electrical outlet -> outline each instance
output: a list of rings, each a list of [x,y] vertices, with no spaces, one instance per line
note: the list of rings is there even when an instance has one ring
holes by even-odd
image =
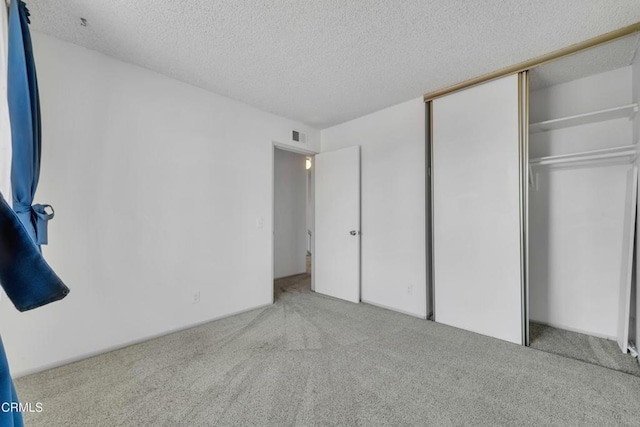
[[[264,224],[264,218],[262,217],[258,217],[256,220],[256,227],[259,229],[263,228]]]
[[[195,304],[200,302],[200,291],[195,291],[192,296],[192,303]]]
[[[414,286],[410,285],[407,287],[407,291],[408,295],[412,295],[413,293],[413,287]]]

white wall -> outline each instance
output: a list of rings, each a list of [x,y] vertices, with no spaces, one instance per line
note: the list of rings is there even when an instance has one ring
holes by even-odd
[[[584,167],[540,169],[538,176],[538,190],[530,189],[529,235],[530,239],[530,320],[566,329],[612,338],[617,335],[620,284],[622,269],[623,237],[626,198],[628,193],[627,178],[631,165],[609,164],[592,165]],[[533,92],[530,97],[532,122],[597,110],[631,103],[631,67],[619,69]],[[632,144],[632,127],[629,119],[620,119],[530,135],[530,158]]]
[[[421,317],[426,317],[425,181],[425,108],[423,100],[418,98],[321,131],[322,152],[357,145],[361,145],[361,242],[362,246],[361,259],[362,266],[361,285],[363,301]]]
[[[306,269],[307,233],[306,222],[307,218],[306,211],[307,175],[305,167],[306,156],[288,151],[275,149],[274,154],[274,277],[279,278],[304,273]]]
[[[70,295],[64,300],[28,313],[18,313],[5,298],[0,304],[0,328],[14,376],[19,375],[143,339],[272,302],[272,141],[297,145],[290,140],[293,127],[308,134],[307,148],[319,150],[319,132],[307,127],[146,70],[34,32],[34,44],[41,94],[43,125],[43,154],[41,178],[36,201],[53,204],[57,215],[49,224],[49,245],[43,249],[46,258],[71,289]],[[200,292],[200,302],[193,304],[194,292]]]
[[[617,69],[534,91],[530,95],[530,123],[548,120],[578,114],[591,112],[599,109],[610,108],[631,103],[630,83],[632,67],[628,66]]]

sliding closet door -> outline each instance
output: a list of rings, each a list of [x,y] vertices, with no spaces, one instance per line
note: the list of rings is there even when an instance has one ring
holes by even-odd
[[[523,345],[523,306],[522,215],[520,118],[519,75],[512,75],[439,98],[432,101],[432,158],[434,313],[438,322]]]

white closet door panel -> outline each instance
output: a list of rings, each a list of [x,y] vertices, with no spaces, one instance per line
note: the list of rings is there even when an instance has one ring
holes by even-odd
[[[440,98],[433,101],[433,169],[434,277],[435,321],[515,343],[522,344],[522,290],[519,140],[518,75],[513,75]]]
[[[622,263],[619,300],[618,325],[617,343],[623,353],[627,353],[628,347],[630,323],[631,297],[633,253],[636,219],[638,180],[638,168],[634,166],[629,173],[627,185],[628,190],[625,211],[623,238]]]

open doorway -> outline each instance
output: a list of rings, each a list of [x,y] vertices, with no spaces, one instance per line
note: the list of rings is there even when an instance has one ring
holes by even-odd
[[[314,177],[313,158],[312,154],[290,151],[283,147],[274,146],[273,163],[273,268],[274,302],[278,302],[286,293],[309,292],[313,290],[314,214]]]

